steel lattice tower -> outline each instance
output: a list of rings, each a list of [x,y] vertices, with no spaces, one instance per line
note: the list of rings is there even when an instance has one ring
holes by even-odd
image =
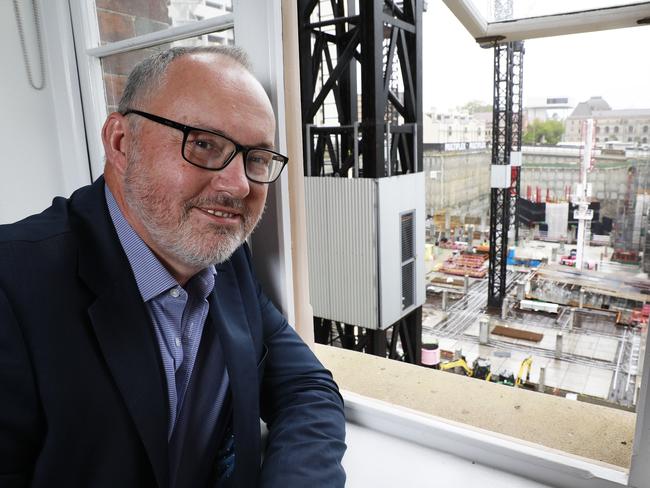
[[[521,121],[522,103],[521,94],[523,43],[519,41],[495,45],[494,52],[493,132],[492,152],[490,218],[490,244],[488,286],[488,306],[500,307],[506,292],[506,281],[508,242],[508,234],[511,223],[511,200],[518,197],[518,167],[516,179],[512,178],[511,156],[513,149],[521,149]],[[512,207],[513,213],[517,207]]]
[[[520,185],[522,156],[521,152],[522,142],[523,102],[523,57],[525,52],[523,42],[513,42],[509,49],[512,49],[512,80],[509,92],[512,99],[512,124],[511,129],[512,133],[511,150],[511,175],[512,179],[510,203],[510,228],[514,237],[515,245],[519,240],[519,228],[518,201],[520,194]]]

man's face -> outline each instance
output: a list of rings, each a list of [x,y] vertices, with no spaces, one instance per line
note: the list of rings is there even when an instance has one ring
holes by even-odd
[[[149,246],[166,265],[189,273],[226,260],[254,229],[263,211],[267,192],[267,185],[250,182],[245,176],[242,155],[238,154],[227,167],[219,171],[211,171],[196,167],[186,162],[181,155],[183,132],[130,114],[140,119],[127,156],[128,162],[123,183],[123,192],[131,219],[136,221],[135,227]],[[140,109],[191,126],[221,132],[245,146],[273,147],[275,123],[270,103],[261,86],[248,72],[228,58],[207,54],[186,56],[174,61],[169,68],[165,83]]]

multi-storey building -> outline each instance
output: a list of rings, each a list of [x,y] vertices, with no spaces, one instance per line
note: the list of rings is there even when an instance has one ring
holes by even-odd
[[[524,120],[530,122],[537,120],[543,121],[550,120],[565,120],[571,114],[572,104],[571,100],[567,97],[546,97],[544,98],[533,98],[524,108]]]
[[[583,138],[583,122],[591,117],[595,123],[595,141],[597,146],[603,146],[608,142],[618,141],[629,147],[647,147],[650,143],[650,109],[631,109],[613,110],[602,97],[592,97],[585,102],[581,102],[567,119],[564,140],[570,142],[580,142]]]
[[[423,139],[425,143],[432,143],[436,144],[445,143],[463,143],[486,142],[486,123],[484,119],[475,117],[463,112],[458,112],[444,113],[433,111],[424,114],[423,123]]]

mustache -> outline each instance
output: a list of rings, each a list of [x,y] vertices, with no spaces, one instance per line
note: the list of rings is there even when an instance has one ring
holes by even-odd
[[[201,207],[220,206],[225,207],[239,211],[243,211],[246,210],[246,204],[240,199],[234,198],[226,194],[219,194],[215,195],[202,197],[197,197],[187,202],[185,206],[185,211],[188,212],[193,207]]]

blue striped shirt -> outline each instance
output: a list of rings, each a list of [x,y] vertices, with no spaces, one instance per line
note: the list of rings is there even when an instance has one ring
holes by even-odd
[[[207,298],[214,288],[216,271],[213,265],[199,272],[189,280],[183,289],[125,219],[109,189],[105,185],[105,194],[110,215],[133,272],[141,296],[146,305],[154,327],[165,373],[169,403],[168,439],[171,439],[183,402],[192,373],[209,307]],[[228,382],[227,373],[224,372],[219,397],[210,417],[213,425],[220,410]]]

